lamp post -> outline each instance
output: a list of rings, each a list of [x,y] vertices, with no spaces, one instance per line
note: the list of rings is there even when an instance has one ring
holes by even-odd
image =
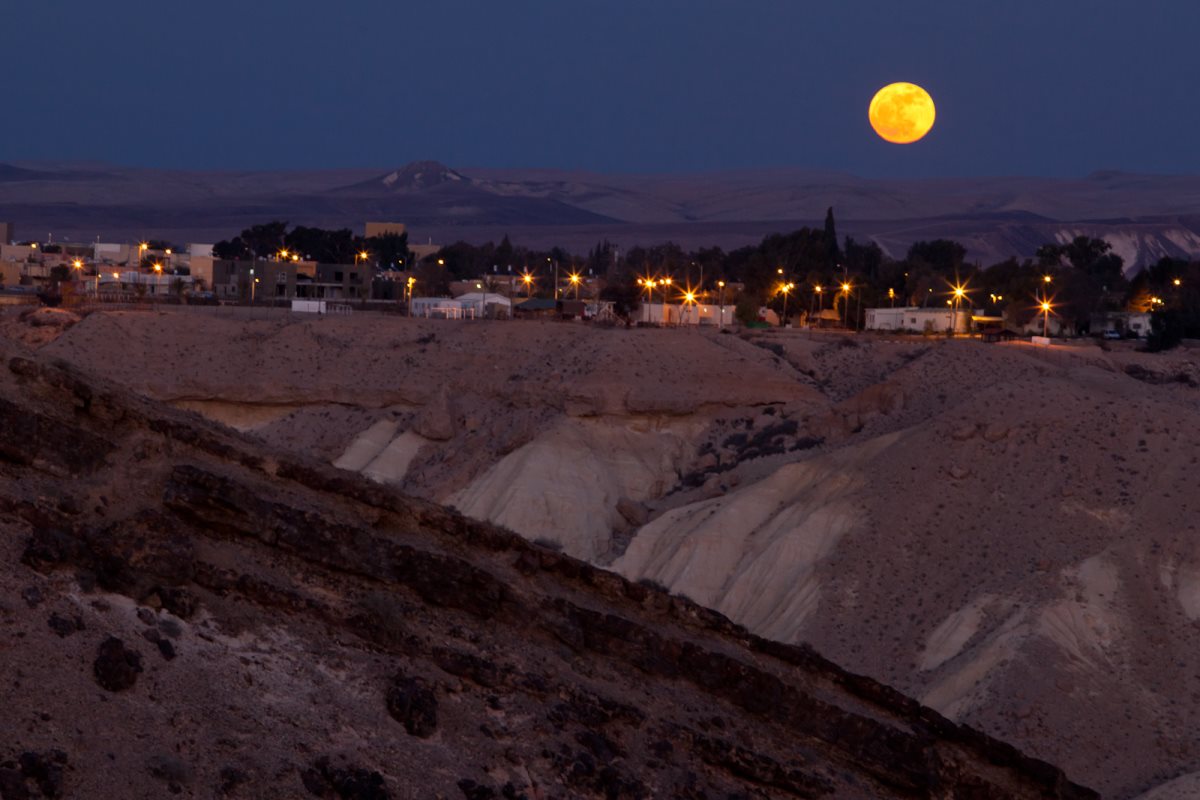
[[[581,275],[573,272],[569,274],[569,282],[574,287],[575,293],[575,300],[579,301],[579,292],[581,281]]]
[[[724,301],[724,297],[725,281],[721,280],[718,281],[719,295],[719,329],[723,329]]]
[[[668,298],[668,290],[672,284],[672,277],[668,275],[660,281],[663,289],[663,324],[666,325],[669,323]]]
[[[790,283],[785,283],[781,285],[780,291],[783,293],[784,298],[783,307],[783,317],[781,327],[787,327],[787,305],[789,292],[793,288],[794,284]]]
[[[965,295],[965,289],[961,286],[953,286],[953,306],[952,317],[951,336],[957,335],[957,317],[959,304],[961,300]]]
[[[1044,299],[1041,302],[1041,309],[1043,312],[1044,321],[1043,330],[1043,337],[1048,339],[1048,319],[1052,306],[1050,302]]]
[[[894,308],[895,293],[893,288],[888,288],[888,295],[890,302],[891,307]]]
[[[850,294],[852,287],[849,282],[843,282],[841,285],[841,291],[844,296],[843,319],[843,326],[844,328],[848,327],[848,310]]]

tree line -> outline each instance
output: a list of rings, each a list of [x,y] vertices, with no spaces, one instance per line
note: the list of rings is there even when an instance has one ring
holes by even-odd
[[[382,269],[412,269],[423,294],[446,294],[452,281],[529,273],[536,293],[550,294],[556,266],[562,281],[571,271],[602,279],[602,298],[614,301],[618,313],[631,314],[648,295],[642,280],[670,277],[674,286],[703,290],[707,302],[716,302],[718,281],[740,285],[743,307],[769,306],[781,314],[784,304],[783,286],[788,285],[788,317],[837,303],[844,283],[855,300],[851,313],[862,314],[865,308],[893,305],[934,307],[953,300],[954,287],[963,287],[965,304],[1003,318],[1007,327],[1023,326],[1040,313],[1040,300],[1050,301],[1059,320],[1078,334],[1091,334],[1092,318],[1099,313],[1128,310],[1152,312],[1156,332],[1162,330],[1166,338],[1200,337],[1200,263],[1166,258],[1126,279],[1123,261],[1105,240],[1081,235],[1066,243],[1046,243],[1029,259],[1010,258],[991,265],[969,263],[964,245],[946,238],[913,243],[903,258],[890,258],[876,243],[838,237],[832,207],[822,225],[766,236],[757,244],[728,251],[715,247],[686,250],[674,242],[623,249],[604,239],[581,255],[560,248],[536,249],[513,243],[507,235],[498,243],[471,244],[460,240],[417,262],[407,247],[407,235],[363,238],[343,229],[329,231],[277,222],[254,226],[213,248],[219,258],[272,257],[282,250],[322,262],[349,263],[361,252]]]

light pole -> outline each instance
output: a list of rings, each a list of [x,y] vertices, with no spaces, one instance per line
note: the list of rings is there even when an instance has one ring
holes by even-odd
[[[526,271],[522,275],[521,279],[524,285],[527,299],[531,298],[531,291],[533,280],[533,276]]]
[[[793,288],[794,284],[790,283],[783,283],[780,290],[782,292],[784,297],[783,308],[783,317],[781,327],[787,327],[787,305],[789,292]]]
[[[844,282],[841,286],[841,291],[844,296],[843,317],[843,327],[848,329],[848,310],[850,294],[852,287],[849,282]]]
[[[961,286],[953,286],[954,299],[952,317],[951,336],[957,335],[957,317],[959,304],[961,300],[965,295],[965,289]]]
[[[577,273],[569,273],[569,281],[575,290],[575,300],[579,301],[579,292],[581,281],[581,275]]]
[[[892,308],[894,308],[895,293],[893,288],[888,288],[888,295],[890,302]]]
[[[685,313],[690,309],[694,309],[696,304],[696,297],[695,292],[688,290],[683,294]]]
[[[719,329],[723,329],[724,299],[725,280],[718,281],[719,293]]]
[[[669,322],[669,315],[667,303],[668,299],[667,292],[672,283],[672,277],[668,275],[661,282],[663,289],[663,323],[665,327]]]
[[[1043,296],[1040,302],[1040,306],[1043,313],[1044,320],[1043,329],[1043,338],[1048,338],[1048,319],[1053,305]]]
[[[647,293],[647,302],[645,308],[645,312],[644,316],[647,323],[650,321],[650,305],[652,305],[652,299],[653,289],[655,285],[655,281],[650,278],[638,278],[638,284],[644,287]]]

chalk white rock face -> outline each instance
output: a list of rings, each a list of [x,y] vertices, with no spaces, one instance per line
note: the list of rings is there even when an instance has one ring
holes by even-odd
[[[443,501],[468,516],[502,525],[530,539],[542,539],[560,544],[566,553],[591,562],[608,552],[614,528],[625,524],[616,506],[623,497],[639,502],[658,496],[676,482],[677,470],[684,469],[693,458],[691,423],[659,426],[645,420],[621,421],[569,418],[558,421],[552,429],[500,460],[480,478]]]
[[[398,425],[394,420],[383,419],[374,424],[356,438],[332,465],[338,468],[357,472],[363,470],[387,448],[395,436]]]
[[[630,580],[650,579],[720,612],[762,636],[786,642],[799,641],[805,623],[820,602],[820,583],[816,567],[833,552],[841,538],[863,520],[852,495],[862,484],[857,466],[897,440],[894,434],[804,462],[785,465],[765,479],[727,495],[674,509],[643,527],[612,568]]]

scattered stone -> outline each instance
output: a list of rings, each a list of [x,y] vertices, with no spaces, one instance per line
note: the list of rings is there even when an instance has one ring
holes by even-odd
[[[966,478],[971,474],[969,469],[956,465],[952,465],[948,471],[951,477],[956,480],[961,480]]]
[[[156,643],[160,653],[164,659],[169,661],[174,659],[177,654],[173,645],[168,639],[161,639]]]
[[[978,427],[977,425],[969,425],[965,424],[957,427],[951,433],[952,438],[956,441],[965,441],[973,438],[976,434]]]
[[[995,424],[991,424],[984,429],[983,438],[990,443],[995,443],[1003,440],[1009,435],[1009,430],[1007,427]]]
[[[178,622],[169,618],[162,618],[158,620],[158,629],[163,635],[172,638],[179,638],[182,634],[182,628]]]
[[[388,712],[393,718],[402,723],[409,734],[421,738],[429,738],[437,729],[437,698],[433,691],[425,686],[420,679],[397,675],[387,693],[386,700]]]
[[[49,617],[48,624],[51,629],[60,637],[66,637],[78,631],[85,630],[85,624],[80,616],[68,617],[62,616],[55,612]]]
[[[199,606],[199,600],[192,592],[186,589],[177,587],[159,587],[156,592],[164,609],[180,619],[190,619],[195,613]]]
[[[301,779],[306,790],[313,796],[327,800],[391,800],[383,778],[379,772],[355,767],[336,767],[330,764],[329,758],[322,758],[301,773]]]
[[[159,753],[151,756],[146,760],[146,767],[151,775],[166,782],[181,785],[186,784],[190,779],[191,772],[189,766],[181,758],[169,753]]]
[[[21,596],[30,608],[35,608],[42,602],[43,598],[41,591],[37,586],[29,586],[22,590]]]
[[[63,769],[67,763],[67,756],[62,750],[52,750],[44,753],[23,752],[18,759],[0,762],[0,799],[5,800],[25,800],[38,797],[55,798],[62,796],[64,778]]]
[[[148,625],[154,624],[155,620],[155,615],[149,608],[141,607],[137,609],[137,616],[139,620]]]
[[[635,527],[640,527],[646,523],[649,517],[649,512],[643,504],[627,497],[623,497],[618,500],[616,507],[617,512],[631,525]]]
[[[109,636],[99,647],[98,654],[93,666],[95,680],[103,688],[112,692],[119,692],[133,687],[139,674],[143,671],[141,655],[137,652],[126,648],[122,640]]]
[[[241,785],[247,782],[250,776],[244,771],[236,767],[227,766],[222,768],[219,774],[220,783],[218,784],[217,791],[222,795],[227,795],[231,794]]]
[[[473,780],[469,779],[462,779],[456,784],[464,796],[465,800],[492,800],[497,797],[495,791],[491,788],[477,783]]]

